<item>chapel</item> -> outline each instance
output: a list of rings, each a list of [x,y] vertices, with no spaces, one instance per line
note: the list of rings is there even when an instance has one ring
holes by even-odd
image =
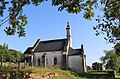
[[[38,39],[35,44],[31,47],[28,47],[24,53],[25,57],[25,60],[28,66],[30,66],[45,67],[58,65],[62,68],[60,69],[66,69],[81,73],[86,72],[86,56],[85,54],[83,45],[82,44],[79,48],[75,49],[72,46],[72,39],[71,28],[69,24],[69,22],[67,22],[66,33],[66,37],[61,39],[57,39],[45,40]]]

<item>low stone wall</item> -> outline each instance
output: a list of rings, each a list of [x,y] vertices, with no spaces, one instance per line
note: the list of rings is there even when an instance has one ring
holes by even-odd
[[[109,73],[112,78],[115,78],[116,74],[116,71],[114,70],[112,71],[107,71],[107,73]]]
[[[112,78],[115,78],[116,74],[116,71],[115,70],[111,70],[109,71],[96,71],[99,72],[106,72],[108,74],[100,74],[98,75],[108,76]]]

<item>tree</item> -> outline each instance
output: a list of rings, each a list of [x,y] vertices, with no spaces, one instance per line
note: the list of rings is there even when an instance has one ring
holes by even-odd
[[[0,25],[1,27],[4,23],[9,22],[9,26],[5,28],[7,29],[3,30],[5,31],[7,35],[13,35],[17,32],[20,38],[20,36],[25,36],[25,29],[24,27],[27,23],[27,18],[25,14],[23,14],[23,8],[24,6],[32,4],[36,6],[40,5],[40,3],[48,1],[49,0],[13,0],[9,1],[5,0],[0,0],[0,13],[1,17],[6,17],[2,20],[1,21]],[[65,10],[69,13],[76,13],[76,14],[80,12],[83,8],[85,10],[84,17],[84,18],[89,19],[91,19],[93,16],[94,15],[93,10],[93,5],[96,1],[97,0],[90,1],[92,0],[85,0],[87,1],[81,0],[51,0],[52,4],[52,6],[58,6],[58,11],[63,11],[61,10],[67,9]],[[7,10],[8,10],[8,15],[6,16],[4,16],[4,11]]]
[[[17,63],[23,58],[23,54],[19,51],[12,49],[8,49],[8,45],[4,43],[3,45],[0,45],[0,56],[1,68],[2,66],[2,62],[9,62],[12,63],[10,62]]]
[[[0,56],[1,66],[2,68],[2,62],[5,61],[6,57],[7,57],[8,49],[8,45],[4,43],[2,47],[2,45],[0,45]]]
[[[103,51],[105,52],[105,56],[103,56],[100,58],[102,62],[102,63],[106,69],[114,69],[112,70],[120,68],[120,56],[117,55],[114,50],[109,50],[111,51]]]
[[[58,11],[62,11],[65,10],[69,13],[75,13],[77,14],[81,12],[82,11],[84,11],[83,17],[86,19],[91,20],[95,13],[94,14],[94,9],[98,9],[101,7],[103,8],[99,9],[103,11],[103,16],[98,16],[98,18],[96,20],[98,23],[99,24],[94,27],[95,32],[96,30],[96,35],[103,34],[105,35],[105,39],[109,41],[110,42],[116,42],[116,38],[120,36],[120,7],[120,0],[51,0],[51,2],[52,6],[56,6],[58,7]],[[23,8],[24,6],[32,4],[36,6],[40,5],[42,2],[46,2],[49,0],[13,0],[9,1],[5,0],[0,0],[0,13],[1,17],[4,17],[3,21],[2,19],[0,25],[1,27],[4,23],[9,22],[9,26],[3,31],[5,31],[7,35],[13,35],[17,32],[19,36],[25,36],[25,28],[24,26],[28,23],[26,15],[23,12]],[[7,10],[8,10],[8,15],[6,16],[4,16],[4,11]]]
[[[7,58],[9,61],[10,62],[17,63],[23,58],[23,54],[19,51],[13,49],[9,49],[9,53]]]
[[[98,26],[97,24],[94,28],[95,31],[96,29],[96,35],[102,34],[105,35],[105,39],[109,41],[111,43],[116,43],[117,40],[116,39],[120,37],[120,7],[119,3],[120,5],[120,0],[101,0],[102,8],[103,6],[102,10],[104,14],[102,15],[104,16],[98,16],[98,19],[95,20],[98,22]]]
[[[89,71],[93,69],[89,66],[87,66],[87,71]]]
[[[120,43],[117,43],[114,47],[116,54],[120,56]]]
[[[103,70],[102,65],[101,63],[96,62],[95,61],[92,65],[93,70]]]
[[[1,44],[0,46],[0,56],[1,68],[2,66],[2,62],[4,55],[3,48]]]

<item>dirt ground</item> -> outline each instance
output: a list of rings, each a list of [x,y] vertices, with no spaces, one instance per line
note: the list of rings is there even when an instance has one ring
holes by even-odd
[[[37,74],[39,73],[34,73],[30,74],[30,78],[27,79],[50,79],[52,77],[56,76],[60,76],[62,74],[51,72],[49,72],[43,75]]]

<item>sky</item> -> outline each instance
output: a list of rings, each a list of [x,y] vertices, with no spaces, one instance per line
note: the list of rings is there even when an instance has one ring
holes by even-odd
[[[81,44],[83,44],[85,53],[86,55],[86,59],[87,65],[89,65],[91,66],[93,62],[98,62],[100,61],[99,58],[104,55],[104,50],[109,50],[113,49],[113,45],[109,43],[108,43],[103,39],[103,35],[97,36],[95,35],[95,31],[93,30],[93,26],[97,25],[97,23],[94,18],[90,21],[83,18],[83,12],[82,12],[78,14],[69,14],[65,11],[60,12],[56,9],[58,9],[58,7],[55,7],[51,6],[50,2],[45,2],[36,7],[32,5],[24,7],[24,13],[27,15],[28,19],[28,23],[25,27],[26,32],[26,36],[25,37],[21,37],[19,38],[17,34],[13,36],[7,36],[4,31],[4,28],[9,25],[8,23],[4,24],[1,28],[0,26],[0,45],[3,45],[4,43],[8,44],[9,48],[12,49],[18,50],[22,52],[23,52],[29,47],[33,46],[37,40],[37,39],[46,40],[58,39],[65,38],[66,36],[66,31],[67,21],[68,23],[69,21],[72,32],[72,44],[73,48],[80,48]],[[100,14],[101,12],[96,10],[96,14]]]

